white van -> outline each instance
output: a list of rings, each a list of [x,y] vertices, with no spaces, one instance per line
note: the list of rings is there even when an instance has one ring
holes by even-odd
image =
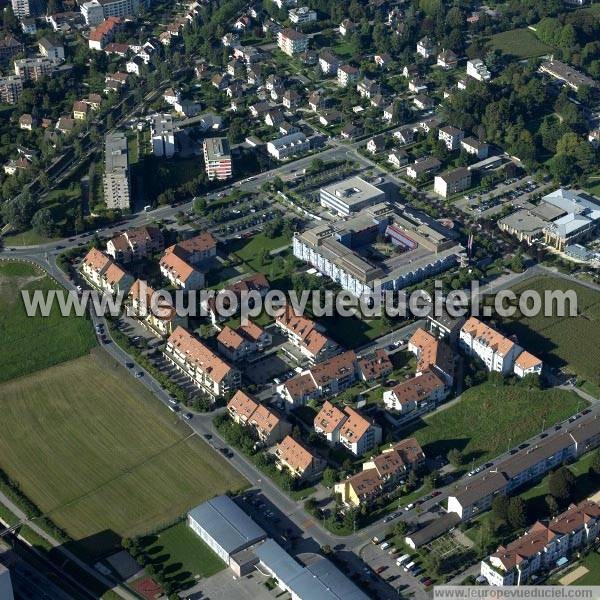
[[[406,560],[410,558],[410,554],[404,554],[396,560],[396,562],[397,566],[401,566]]]
[[[414,561],[410,561],[404,568],[404,571],[407,572],[411,570],[415,565],[415,563]]]

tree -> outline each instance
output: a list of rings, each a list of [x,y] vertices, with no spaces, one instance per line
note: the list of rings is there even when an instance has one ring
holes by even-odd
[[[545,500],[549,512],[551,516],[554,516],[558,514],[560,510],[558,503],[555,497],[550,494],[546,495]]]
[[[526,526],[527,521],[526,506],[524,500],[519,497],[514,497],[509,499],[507,513],[508,523],[515,529],[520,529]]]
[[[512,258],[510,263],[510,267],[513,272],[519,273],[523,272],[524,268],[523,260],[522,255],[518,252]]]
[[[54,219],[51,211],[47,208],[42,208],[35,213],[31,220],[31,224],[34,230],[39,234],[45,237],[54,237],[57,233],[57,225]]]
[[[592,459],[592,464],[591,462],[590,470],[597,475],[600,475],[600,450],[597,450],[594,455]]]
[[[498,495],[493,499],[492,506],[492,514],[499,520],[503,521],[507,521],[508,517],[508,511],[509,501],[507,497],[503,495]]]
[[[332,488],[338,480],[337,473],[334,469],[330,468],[326,468],[323,472],[322,480],[322,484],[329,488]]]
[[[407,533],[408,527],[405,521],[399,521],[394,525],[393,530],[393,534],[396,536],[400,537],[404,537]]]
[[[572,495],[575,484],[575,477],[571,471],[566,467],[562,467],[551,473],[548,483],[548,487],[550,494],[556,498],[559,503],[567,504]]]
[[[459,449],[453,448],[447,453],[447,458],[451,465],[456,468],[460,467],[463,463],[463,454]]]

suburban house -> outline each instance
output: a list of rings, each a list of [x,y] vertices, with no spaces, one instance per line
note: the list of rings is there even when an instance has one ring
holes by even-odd
[[[585,500],[577,504],[571,504],[567,510],[551,519],[536,522],[525,534],[505,546],[500,546],[497,551],[481,562],[481,574],[487,581],[489,585],[500,586],[518,586],[526,584],[534,574],[541,570],[553,569],[561,559],[567,559],[577,549],[592,544],[600,534],[600,505],[590,500]]]
[[[341,59],[334,54],[329,50],[323,50],[319,55],[318,61],[320,69],[324,75],[336,75],[339,67],[341,63]]]
[[[357,507],[364,504],[368,506],[381,496],[392,491],[402,482],[404,477],[412,470],[418,469],[425,462],[425,455],[416,438],[408,438],[398,442],[383,450],[382,453],[365,461],[362,466],[362,471],[335,485],[334,490],[336,494],[340,494],[343,503],[349,506]]]
[[[230,416],[235,422],[248,428],[261,446],[268,447],[273,445],[279,442],[291,432],[291,424],[275,411],[261,403],[256,402],[240,389],[234,395],[227,405],[227,409]]]
[[[196,266],[213,257],[216,256],[217,243],[211,232],[204,232],[191,238],[181,241],[165,250],[177,252],[181,256],[185,255],[185,259],[188,263]]]
[[[311,480],[320,474],[324,469],[326,465],[326,461],[320,457],[312,453],[288,434],[276,447],[275,452],[277,467],[281,470],[287,469],[294,478],[304,480]]]
[[[396,168],[400,168],[408,163],[409,159],[408,155],[405,150],[399,149],[401,150],[393,149],[388,155],[388,163],[392,164]]]
[[[413,105],[420,110],[427,110],[431,109],[435,106],[435,102],[428,96],[420,93],[414,96],[413,101]]]
[[[349,450],[353,454],[357,456],[361,455],[370,450],[381,443],[382,431],[380,427],[350,407],[345,407],[345,411],[348,417],[343,423],[339,432],[339,442]]]
[[[396,139],[400,144],[404,145],[412,143],[414,139],[414,132],[412,128],[408,127],[404,127],[399,129],[392,134],[394,139]]]
[[[314,429],[317,434],[322,435],[332,444],[339,442],[339,436],[341,427],[348,417],[347,413],[344,410],[337,407],[327,400],[323,404],[319,413],[315,416],[313,424]]]
[[[458,57],[452,50],[448,49],[444,50],[437,55],[437,65],[447,70],[453,69],[457,67],[458,61]]]
[[[100,290],[114,295],[120,293],[126,295],[134,282],[134,278],[125,271],[105,254],[98,249],[92,248],[86,255],[82,261],[81,268],[81,272],[85,279],[94,287]]]
[[[186,252],[181,253],[176,246],[172,246],[165,251],[159,262],[160,273],[174,286],[186,290],[196,290],[204,287],[205,281],[204,274],[198,271],[186,261]]]
[[[416,49],[416,53],[427,59],[434,55],[436,48],[435,44],[427,35],[417,42]]]
[[[378,135],[368,140],[366,147],[371,154],[375,154],[384,150],[386,143],[384,135]]]
[[[524,377],[530,374],[541,375],[543,364],[541,359],[526,351],[524,351],[515,359],[514,372],[518,377]]]
[[[144,281],[137,279],[131,287],[128,296],[128,314],[134,317],[153,334],[161,338],[170,335],[178,327],[187,327],[187,317],[178,315],[173,305],[166,300],[156,295],[156,291]],[[152,304],[154,298],[155,305]]]
[[[354,85],[358,80],[359,75],[359,71],[356,67],[346,64],[345,64],[338,67],[337,73],[337,77],[338,83],[341,87],[346,87]]]
[[[164,354],[168,361],[172,363],[176,368],[190,379],[194,385],[214,398],[222,397],[231,391],[240,387],[241,383],[241,374],[236,368],[232,367],[192,334],[182,327],[177,327],[173,333],[168,338]]]
[[[481,82],[488,82],[491,78],[491,74],[487,67],[481,59],[475,58],[467,61],[466,74],[471,77]]]
[[[275,324],[286,336],[291,343],[300,350],[301,354],[307,357],[312,364],[325,360],[341,351],[339,345],[324,334],[324,328],[307,317],[303,315],[297,315],[291,305],[287,305],[276,318]]]
[[[148,226],[133,228],[113,238],[107,242],[106,252],[116,260],[121,263],[125,264],[134,261],[145,259],[154,254],[164,249],[164,239],[161,231],[158,227]]]

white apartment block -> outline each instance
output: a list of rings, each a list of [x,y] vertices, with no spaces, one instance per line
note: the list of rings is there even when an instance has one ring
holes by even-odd
[[[106,135],[105,142],[105,171],[103,179],[103,183],[104,199],[108,208],[126,210],[130,208],[130,192],[129,169],[127,139],[124,133],[117,132]]]
[[[176,152],[176,136],[180,131],[178,127],[174,124],[172,115],[167,114],[158,114],[153,116],[151,123],[151,135],[152,147],[154,156],[169,158],[173,157]]]
[[[232,177],[232,161],[228,142],[226,138],[205,138],[203,145],[203,149],[206,172],[209,180],[226,180]]]
[[[278,46],[282,52],[289,56],[293,56],[307,50],[308,46],[308,37],[300,32],[290,28],[279,31],[277,35]]]
[[[289,10],[288,14],[290,22],[294,24],[303,24],[315,21],[317,20],[317,15],[316,11],[312,10],[306,6],[301,6],[303,7],[293,8]]]
[[[296,132],[282,137],[267,143],[267,152],[277,160],[282,160],[290,156],[301,154],[310,150],[310,143],[303,132]]]
[[[81,5],[80,9],[87,25],[91,28],[98,26],[105,19],[103,5],[97,0],[90,0]]]
[[[449,151],[450,151],[460,148],[460,143],[464,138],[464,132],[456,127],[450,126],[440,127],[438,134],[438,139],[443,141]]]
[[[105,20],[109,17],[124,17],[137,14],[140,4],[139,0],[98,0],[102,6]]]
[[[471,77],[479,81],[486,82],[491,79],[491,74],[481,59],[473,59],[467,61],[466,74]]]
[[[468,189],[471,185],[471,171],[463,166],[442,174],[435,177],[434,182],[434,192],[445,198],[452,195]]]

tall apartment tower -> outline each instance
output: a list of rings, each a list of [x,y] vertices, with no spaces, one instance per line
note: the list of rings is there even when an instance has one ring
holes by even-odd
[[[232,162],[229,148],[229,144],[226,138],[206,138],[203,143],[203,148],[206,171],[209,180],[225,180],[231,178],[232,174]]]
[[[105,140],[105,171],[103,181],[104,197],[107,208],[127,210],[130,208],[130,192],[129,169],[127,139],[124,133],[120,132],[107,134]]]

